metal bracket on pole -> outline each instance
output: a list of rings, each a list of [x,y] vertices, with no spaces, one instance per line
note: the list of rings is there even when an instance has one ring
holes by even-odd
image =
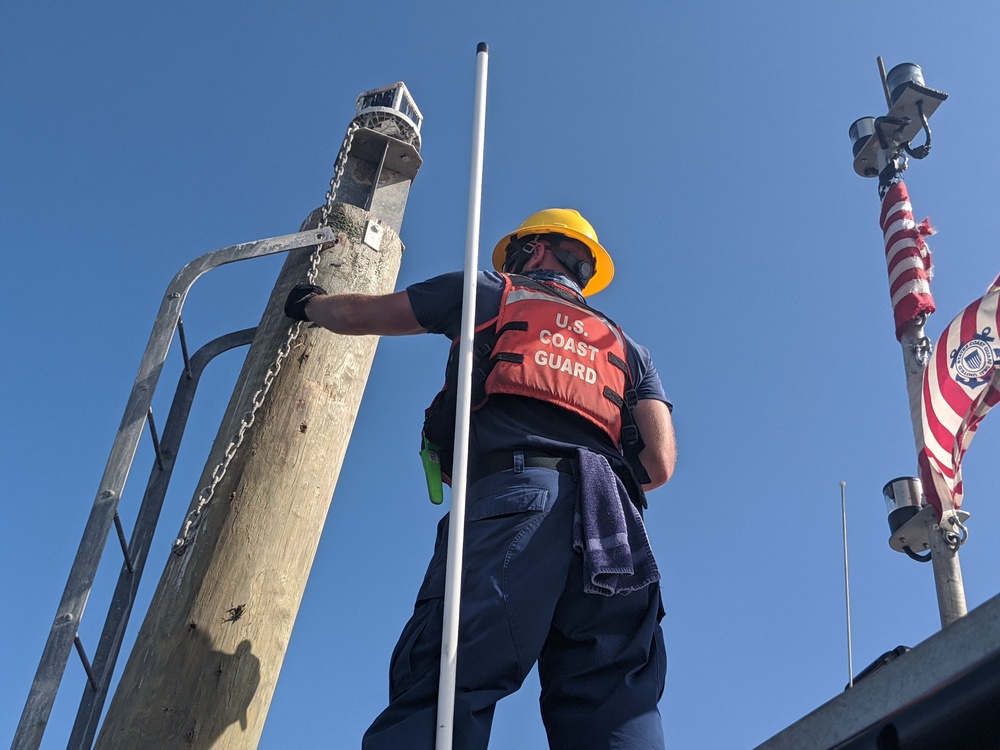
[[[924,505],[919,512],[892,533],[889,539],[889,546],[897,552],[906,553],[907,548],[914,553],[922,553],[931,549],[931,532],[935,526],[946,527],[938,522],[935,510],[930,505]],[[967,512],[962,510],[952,511],[957,525],[962,525],[971,515]]]

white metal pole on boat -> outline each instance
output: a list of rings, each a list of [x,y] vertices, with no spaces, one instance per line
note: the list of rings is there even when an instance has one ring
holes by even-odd
[[[471,413],[471,384],[479,246],[481,198],[484,144],[488,45],[481,41],[477,48],[477,65],[475,89],[472,151],[464,276],[465,282],[460,340],[456,422],[449,531],[437,713],[436,750],[452,750],[453,728],[457,675],[457,658],[464,542],[466,492],[468,473],[468,454]]]
[[[967,614],[967,606],[958,549],[948,543],[944,527],[935,516],[927,516],[927,529],[933,572],[942,628],[951,624]],[[906,384],[915,446],[918,454],[923,450],[922,403],[923,374],[930,357],[929,343],[924,332],[925,315],[921,314],[903,327],[900,339],[906,377]]]
[[[935,517],[927,516],[927,529],[941,624],[946,627],[967,614],[967,606],[957,546],[950,544],[943,527]],[[924,371],[928,365],[931,350],[924,331],[927,314],[923,313],[903,325],[899,336],[906,376],[906,383],[915,447],[919,456],[924,448],[922,417],[922,392]],[[883,61],[880,55],[877,59],[880,78],[888,107],[892,110],[892,98]]]
[[[843,546],[846,614],[847,642],[848,667],[849,675],[848,686],[853,688],[853,657],[850,600],[849,568],[848,561],[848,543],[846,501],[846,481],[840,481],[841,494],[842,516]]]

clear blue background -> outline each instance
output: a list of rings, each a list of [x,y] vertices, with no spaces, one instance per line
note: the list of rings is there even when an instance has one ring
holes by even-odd
[[[491,44],[482,234],[483,251],[539,207],[574,206],[590,218],[617,262],[615,283],[594,300],[652,349],[675,409],[680,456],[674,481],[651,496],[648,526],[664,577],[669,668],[662,713],[671,748],[751,748],[842,691],[848,678],[839,483],[847,481],[855,671],[898,644],[915,645],[940,628],[931,570],[889,550],[881,486],[916,469],[900,353],[892,332],[875,183],[853,174],[848,128],[856,118],[886,111],[875,61],[920,63],[928,84],[951,94],[934,118],[934,150],[907,175],[917,219],[929,214],[936,226],[933,337],[998,274],[995,195],[999,7],[994,3],[504,2],[84,3],[7,0],[0,8],[0,241],[3,249],[0,461],[3,543],[0,547],[0,737],[13,735],[164,289],[175,272],[200,254],[232,244],[291,232],[322,199],[358,93],[403,79],[425,115],[423,166],[411,192],[401,235],[407,247],[398,287],[463,264],[476,43]],[[412,604],[442,510],[426,502],[415,444],[422,410],[440,383],[446,341],[420,337],[382,341],[263,735],[261,748],[354,747],[386,699],[389,652]],[[212,364],[200,389],[142,590],[147,601],[189,503],[243,355],[233,351]],[[961,553],[969,604],[974,607],[999,591],[997,459],[1000,417],[990,417],[966,458],[971,537]],[[183,313],[191,347],[257,322],[281,261],[267,258],[217,270],[197,284]],[[498,709],[492,747],[544,747],[534,676]],[[85,679],[74,655],[44,745],[64,747]],[[118,565],[113,539],[80,632],[92,653]],[[145,439],[120,508],[129,525],[152,455]],[[181,362],[175,345],[154,406],[164,419]]]

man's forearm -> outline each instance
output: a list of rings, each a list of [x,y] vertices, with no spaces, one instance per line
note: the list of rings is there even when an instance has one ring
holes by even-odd
[[[669,480],[673,473],[676,461],[676,442],[669,407],[660,400],[639,400],[633,413],[640,433],[646,446],[638,457],[650,478],[650,483],[643,486],[644,490],[651,490],[664,484]]]
[[[333,332],[348,335],[407,335],[427,332],[418,322],[410,305],[408,295],[404,291],[385,295],[368,295],[353,293],[313,296],[305,303],[305,313],[309,320]]]

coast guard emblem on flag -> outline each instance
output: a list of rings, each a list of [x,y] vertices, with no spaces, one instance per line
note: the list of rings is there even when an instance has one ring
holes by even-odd
[[[989,379],[990,372],[1000,356],[1000,350],[995,349],[989,345],[996,340],[990,335],[992,328],[987,326],[983,331],[951,352],[951,368],[954,372],[954,377],[957,381],[970,388],[974,389],[986,384]]]
[[[968,305],[944,331],[924,372],[922,388],[922,417],[923,448],[917,456],[926,500],[941,514],[947,510],[960,508],[964,494],[961,470],[961,462],[982,419],[1000,400],[1000,350],[995,332],[1000,330],[1000,277],[983,297]]]

